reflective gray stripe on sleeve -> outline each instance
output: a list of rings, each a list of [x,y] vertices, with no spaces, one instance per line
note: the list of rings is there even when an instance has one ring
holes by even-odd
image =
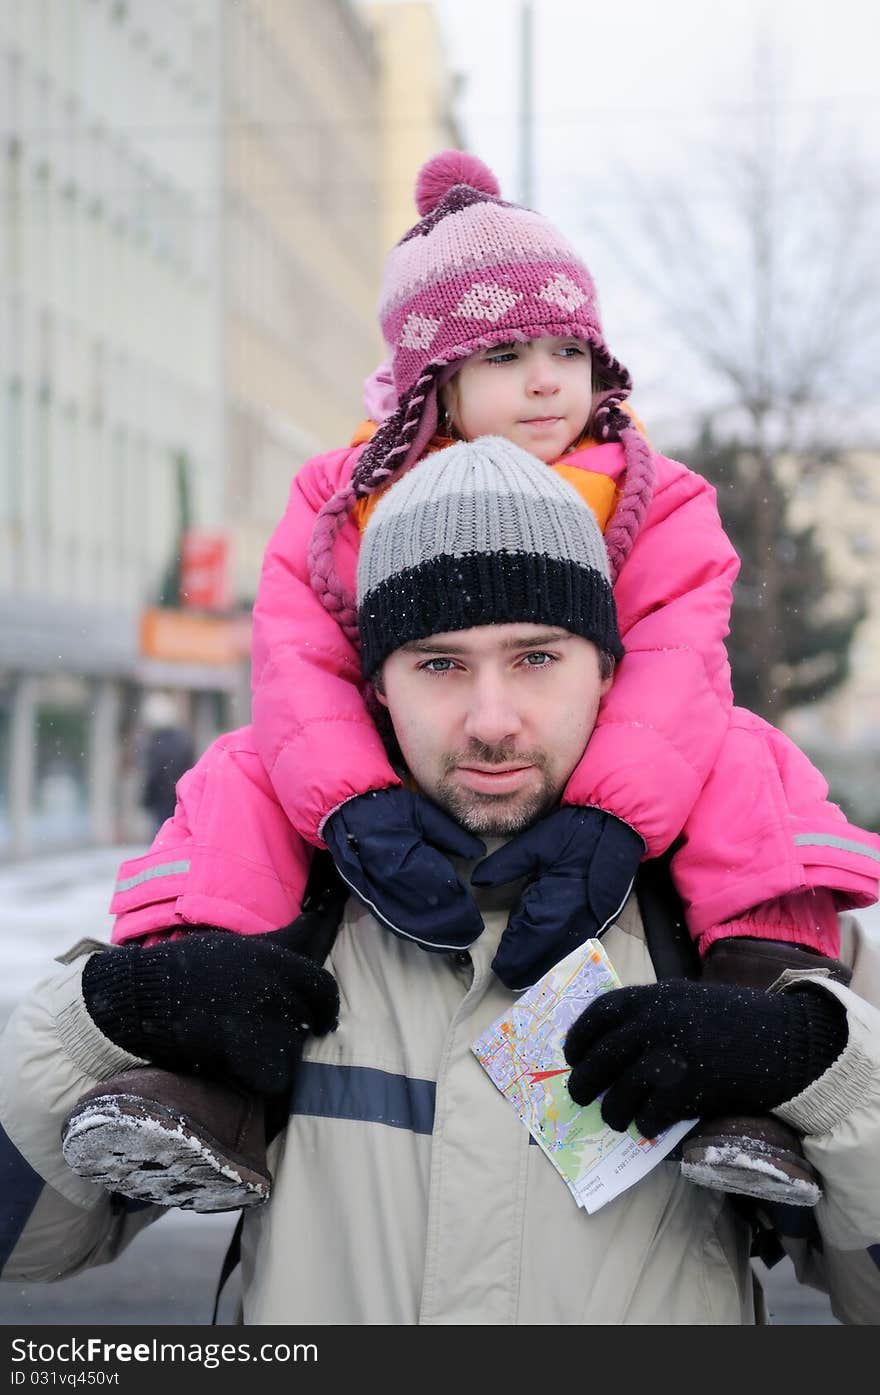
[[[14,1249],[43,1189],[44,1182],[14,1145],[4,1130],[0,1126],[0,1195],[3,1199],[2,1211],[0,1211],[0,1274]]]
[[[291,1114],[383,1124],[421,1134],[430,1134],[433,1130],[436,1089],[434,1081],[394,1074],[373,1068],[346,1066],[302,1060],[298,1066],[291,1104]]]
[[[142,883],[159,877],[168,876],[189,872],[191,864],[189,859],[155,865],[129,878],[122,879],[115,884],[115,892],[119,893],[130,889]]]
[[[795,845],[806,846],[822,846],[831,847],[861,855],[880,862],[880,851],[855,841],[834,835],[816,834],[797,834],[794,839]]]

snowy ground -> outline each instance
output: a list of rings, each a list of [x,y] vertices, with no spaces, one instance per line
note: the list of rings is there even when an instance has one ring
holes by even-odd
[[[83,937],[108,938],[112,922],[108,907],[119,863],[124,857],[138,854],[144,849],[115,847],[77,852],[0,867],[0,1013],[5,1002],[16,1002],[46,969],[51,959]]]
[[[70,1323],[203,1324],[209,1321],[217,1277],[235,1217],[195,1216],[176,1210],[139,1237],[123,1257],[112,1265],[45,1288],[0,1282],[0,1325]],[[85,936],[108,939],[111,922],[107,909],[119,862],[144,849],[121,847],[86,851],[0,867],[0,1025],[33,983],[52,969],[52,958]],[[818,1325],[833,1322],[825,1298],[797,1285],[786,1263],[764,1276],[771,1312],[778,1323]],[[235,1298],[234,1279],[221,1309],[221,1321],[231,1321]],[[860,915],[880,935],[879,904]]]

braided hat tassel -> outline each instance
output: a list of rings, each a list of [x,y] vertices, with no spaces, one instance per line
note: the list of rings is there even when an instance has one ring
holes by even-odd
[[[432,365],[401,399],[395,412],[380,426],[358,460],[350,482],[323,505],[317,516],[309,546],[309,571],[312,588],[326,609],[334,616],[349,639],[358,644],[356,601],[339,577],[333,560],[336,539],[357,499],[372,494],[419,459],[437,427],[437,380],[443,365]]]
[[[626,457],[626,471],[622,493],[605,535],[612,581],[616,581],[622,567],[629,556],[635,541],[642,527],[654,494],[656,479],[653,454],[650,442],[630,423],[617,432]]]
[[[308,559],[311,586],[326,610],[334,616],[348,639],[357,647],[359,641],[354,598],[347,591],[337,574],[333,561],[335,541],[349,514],[356,497],[354,487],[350,484],[335,494],[322,507],[317,516],[310,541]]]

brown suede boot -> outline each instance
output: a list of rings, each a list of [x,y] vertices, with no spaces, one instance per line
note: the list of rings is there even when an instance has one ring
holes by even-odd
[[[773,1115],[757,1117],[728,1117],[704,1121],[682,1144],[681,1174],[698,1185],[803,1207],[815,1205],[823,1194],[818,1175],[806,1158],[797,1132]],[[785,970],[822,971],[841,983],[848,983],[851,971],[838,960],[829,959],[811,950],[785,942],[746,937],[735,937],[714,943],[704,959],[702,981],[763,989],[769,988]]]
[[[272,1180],[267,1165],[263,1101],[231,1087],[201,1077],[177,1075],[151,1066],[124,1071],[87,1092],[69,1114],[62,1129],[62,1150],[66,1162],[76,1174],[132,1199],[201,1212],[233,1210],[261,1204],[269,1198]]]

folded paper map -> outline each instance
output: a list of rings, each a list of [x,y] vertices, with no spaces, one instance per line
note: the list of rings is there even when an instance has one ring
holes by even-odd
[[[600,941],[591,939],[570,954],[526,992],[472,1045],[472,1050],[566,1182],[578,1205],[593,1213],[647,1174],[693,1127],[696,1120],[682,1121],[653,1139],[643,1138],[633,1124],[624,1134],[612,1130],[601,1119],[599,1099],[582,1108],[573,1102],[566,1086],[570,1071],[563,1056],[563,1043],[569,1026],[599,994],[622,985]]]

